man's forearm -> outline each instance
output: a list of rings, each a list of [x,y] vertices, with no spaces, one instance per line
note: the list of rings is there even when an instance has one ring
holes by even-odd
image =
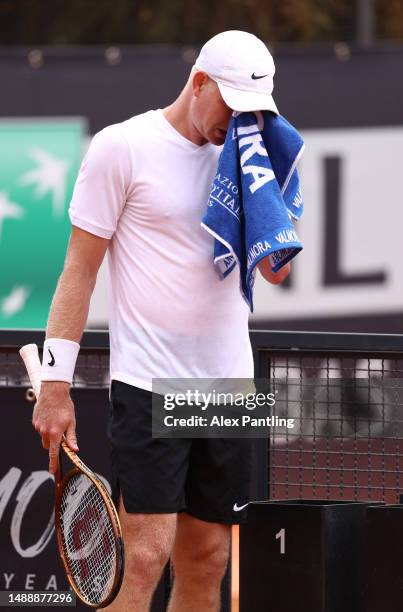
[[[48,320],[46,338],[65,338],[79,343],[88,317],[89,308],[91,296],[94,288],[96,279],[89,276],[84,272],[72,267],[66,267],[61,275],[52,301]]]

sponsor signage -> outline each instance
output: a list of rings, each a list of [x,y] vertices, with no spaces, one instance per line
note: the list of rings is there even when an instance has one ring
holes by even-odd
[[[375,127],[371,128],[305,130],[303,134],[306,149],[299,166],[305,207],[303,217],[295,225],[305,249],[292,261],[292,274],[286,286],[271,286],[257,274],[254,298],[255,309],[254,320],[320,317],[403,312],[403,286],[400,268],[402,241],[400,235],[403,224],[403,209],[400,191],[401,165],[401,152],[403,148],[403,127]]]
[[[12,119],[0,121],[0,328],[18,328],[22,327],[45,328],[51,299],[63,264],[70,227],[67,211],[74,184],[82,158],[86,123],[80,119],[43,120],[39,119]]]
[[[403,225],[403,210],[400,200],[400,153],[403,148],[403,126],[304,130],[306,149],[299,166],[305,208],[303,217],[294,225],[305,248],[292,262],[292,274],[285,285],[273,287],[256,274],[253,321],[278,320],[388,314],[403,312],[403,284],[399,281],[400,229]],[[0,326],[4,328],[31,327],[45,327],[50,304],[63,263],[70,227],[67,209],[84,150],[88,144],[82,120],[0,120],[0,309]],[[88,325],[107,325],[107,310],[105,292],[106,265],[102,265],[91,304]],[[280,241],[289,237],[279,236]]]
[[[48,453],[43,450],[39,436],[33,429],[31,422],[33,404],[26,401],[24,388],[8,388],[0,387],[3,414],[7,422],[7,428],[3,428],[1,438],[2,456],[0,478],[0,591],[65,591],[69,589],[56,549],[54,529],[54,478],[48,471]],[[107,485],[110,471],[109,460],[109,443],[106,437],[106,424],[108,409],[108,390],[73,390],[73,397],[76,401],[80,456],[91,465]],[[66,463],[65,467],[66,473],[72,466]],[[77,602],[77,608],[86,609],[83,605]],[[102,447],[106,450],[101,454],[98,450]],[[97,417],[93,418],[95,410]]]

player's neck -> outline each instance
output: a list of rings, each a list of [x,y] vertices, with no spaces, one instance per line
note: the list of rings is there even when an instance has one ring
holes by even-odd
[[[163,108],[163,113],[165,117],[174,128],[183,136],[195,144],[201,146],[207,142],[196,129],[192,122],[188,111],[189,107],[188,103],[183,92],[170,106]]]

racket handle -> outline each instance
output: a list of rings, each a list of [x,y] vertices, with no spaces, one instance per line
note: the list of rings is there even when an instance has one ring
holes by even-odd
[[[21,348],[19,352],[25,364],[32,388],[33,388],[35,395],[37,399],[39,398],[41,383],[41,363],[39,357],[38,348],[36,344],[27,344]]]

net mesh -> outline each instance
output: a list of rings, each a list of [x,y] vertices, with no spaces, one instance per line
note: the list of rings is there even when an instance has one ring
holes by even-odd
[[[94,604],[104,601],[112,590],[116,571],[117,559],[116,542],[112,524],[103,498],[91,480],[84,474],[79,473],[72,476],[67,483],[63,491],[58,512],[64,552],[73,579],[82,595],[87,602]]]
[[[327,354],[294,356],[290,354],[270,352],[267,356],[267,373],[279,386],[284,381],[282,396],[273,410],[281,417],[295,418],[296,429],[278,428],[270,434],[268,457],[268,491],[270,499],[307,499],[346,500],[394,503],[399,502],[403,464],[403,359]]]

